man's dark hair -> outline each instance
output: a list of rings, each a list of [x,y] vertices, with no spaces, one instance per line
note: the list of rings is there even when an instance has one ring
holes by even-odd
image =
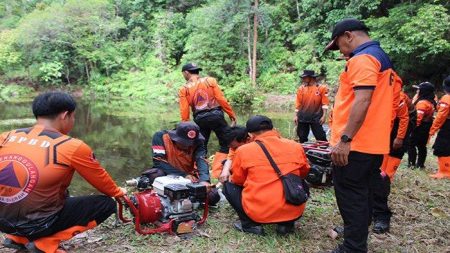
[[[36,118],[40,117],[44,117],[53,119],[59,114],[63,112],[67,111],[71,114],[76,108],[76,102],[71,95],[68,94],[68,93],[56,91],[46,92],[39,95],[33,100],[32,107],[33,113]]]
[[[450,93],[450,75],[446,77],[443,82],[443,87],[446,92]]]
[[[194,69],[196,70],[186,70],[191,74],[197,74],[197,76],[200,72],[200,70],[198,69]]]
[[[246,128],[242,126],[233,126],[235,127],[231,127],[225,137],[225,141],[227,146],[231,144],[231,142],[235,140],[239,142],[244,142],[248,137],[249,136]]]

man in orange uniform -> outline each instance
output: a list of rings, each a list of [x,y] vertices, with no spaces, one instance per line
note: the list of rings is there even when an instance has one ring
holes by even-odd
[[[90,147],[82,141],[67,135],[72,129],[75,123],[75,113],[76,103],[70,95],[60,92],[47,92],[36,97],[33,102],[33,113],[37,120],[36,125],[28,128],[18,129],[2,134],[0,138],[0,231],[7,234],[4,246],[20,249],[26,248],[32,252],[56,252],[60,239],[69,240],[74,234],[94,227],[105,220],[116,211],[116,202],[110,197],[119,197],[124,195],[125,191],[118,187],[105,170],[96,159]],[[67,191],[75,171],[79,174],[104,195],[93,195],[78,197],[69,197]]]
[[[425,168],[425,162],[427,155],[427,148],[426,146],[428,141],[429,133],[432,124],[434,111],[437,104],[434,98],[435,96],[435,90],[434,85],[428,82],[422,82],[419,86],[418,98],[415,103],[417,113],[417,117],[416,126],[413,130],[411,134],[410,140],[410,144],[408,150],[409,166],[414,167]]]
[[[251,140],[245,127],[241,126],[235,126],[230,128],[229,132],[227,135],[226,140],[228,144],[229,149],[229,153],[228,153],[226,158],[221,160],[220,162],[217,162],[212,166],[212,178],[218,178],[220,182],[225,183],[223,182],[228,181],[229,177],[231,174],[231,169],[232,161],[234,158],[235,153],[238,147],[248,143]],[[216,157],[215,160],[216,161]]]
[[[333,109],[333,119],[331,130],[332,159],[334,164],[333,179],[337,203],[344,222],[344,242],[332,252],[367,252],[368,227],[372,216],[372,201],[373,197],[371,184],[381,182],[380,167],[382,163],[383,155],[389,153],[390,134],[394,99],[393,83],[396,77],[391,61],[378,42],[372,41],[368,35],[368,28],[364,23],[356,19],[344,19],[336,24],[333,30],[331,42],[327,45],[326,50],[339,50],[347,60],[345,70],[340,76],[340,82]]]
[[[209,166],[206,160],[206,151],[204,143],[204,138],[200,133],[199,127],[194,122],[182,122],[177,125],[176,129],[167,131],[158,131],[153,135],[152,144],[152,149],[153,153],[152,158],[154,167],[160,169],[163,173],[161,174],[182,176],[189,179],[193,182],[198,182],[207,186],[210,186]],[[211,189],[208,194],[209,204],[214,205],[221,199],[216,189]]]
[[[438,106],[438,112],[430,130],[429,134],[431,138],[437,131],[438,133],[437,137],[433,146],[434,151],[433,154],[438,157],[439,168],[437,173],[429,176],[439,179],[445,178],[450,179],[450,75],[443,81],[443,86],[445,94],[441,99]]]
[[[233,160],[232,169],[231,182],[225,182],[223,190],[224,194],[231,205],[238,214],[240,221],[234,224],[235,228],[242,231],[259,235],[264,235],[264,231],[261,224],[272,223],[277,223],[277,233],[284,235],[293,232],[295,220],[301,217],[305,208],[305,203],[301,205],[297,206],[287,203],[285,199],[282,183],[280,179],[261,148],[256,142],[251,142],[238,148]],[[304,178],[309,171],[309,166],[303,148],[299,143],[280,137],[277,131],[273,130],[272,122],[268,117],[258,115],[249,119],[245,125],[250,135],[257,141],[261,141],[268,150],[273,159],[283,174],[293,173]]]
[[[388,205],[388,200],[390,193],[390,186],[399,165],[404,154],[407,150],[407,139],[412,129],[415,125],[415,120],[410,120],[409,114],[410,108],[415,107],[411,104],[411,100],[404,92],[400,92],[400,101],[395,111],[395,118],[391,132],[391,137],[390,152],[388,155],[384,155],[381,171],[382,183],[374,186],[373,220],[374,218],[373,232],[378,233],[384,233],[389,231],[390,227],[390,221],[392,214]]]
[[[323,141],[327,141],[325,132],[322,125],[325,121],[329,103],[328,96],[328,88],[324,85],[319,85],[316,81],[317,76],[313,70],[304,70],[304,72],[301,76],[302,80],[302,85],[298,88],[296,96],[296,105],[294,122],[297,126],[297,134],[301,143],[307,142],[310,128],[315,136],[316,140]]]
[[[206,149],[208,144],[211,132],[214,131],[219,141],[220,148],[219,153],[222,153],[221,157],[225,157],[228,152],[228,148],[225,142],[225,135],[229,128],[228,124],[225,120],[224,115],[224,110],[230,118],[232,127],[236,124],[236,116],[230,105],[224,96],[215,79],[210,77],[200,77],[199,73],[202,69],[194,64],[188,63],[182,67],[182,73],[187,83],[179,89],[179,102],[181,118],[182,121],[190,121],[190,107],[193,113],[194,122],[200,127],[200,133],[204,136],[205,140],[204,144]]]

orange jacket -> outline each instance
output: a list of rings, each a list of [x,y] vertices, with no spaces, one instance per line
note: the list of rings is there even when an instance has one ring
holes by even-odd
[[[41,124],[30,128],[19,129],[4,133],[0,137],[0,217],[14,224],[21,224],[25,225],[29,222],[38,222],[53,216],[62,209],[67,195],[66,191],[70,184],[75,170],[99,191],[111,197],[123,196],[123,193],[96,159],[90,147],[80,140],[64,135],[53,129],[45,128]]]
[[[193,114],[204,110],[208,110],[220,107],[227,113],[232,120],[236,119],[236,116],[230,105],[224,96],[222,92],[217,83],[216,79],[210,77],[206,77],[200,78],[194,77],[187,83],[179,89],[179,99],[180,113],[182,121],[190,121],[190,116],[189,107],[191,107]]]
[[[435,119],[430,130],[430,135],[433,135],[440,129],[447,119],[450,119],[450,95],[446,93],[441,99],[438,105],[438,111]]]
[[[296,95],[296,103],[295,101],[296,112],[298,112],[299,122],[314,122],[319,121],[323,114],[323,109],[328,109],[329,102],[328,95],[328,89],[326,85],[313,84],[315,85],[301,85],[298,89]]]
[[[404,92],[400,92],[400,102],[395,113],[396,117],[399,119],[399,124],[397,132],[397,138],[402,140],[405,138],[408,126],[409,120],[409,109],[408,102],[409,98],[407,96]]]
[[[417,126],[421,125],[422,121],[427,122],[431,122],[434,112],[435,109],[433,105],[430,101],[426,100],[421,100],[416,103],[417,116]]]
[[[284,197],[284,193],[282,183],[259,145],[255,142],[251,142],[238,148],[233,160],[231,181],[236,184],[244,187],[242,194],[242,202],[245,213],[254,221],[262,223],[267,223],[289,221],[298,218],[304,212],[305,204],[295,206],[287,203]],[[256,137],[255,140],[261,141],[266,147],[274,160],[283,174],[293,173],[304,178],[309,171],[309,166],[302,146],[297,142],[280,137],[276,130],[271,130]]]

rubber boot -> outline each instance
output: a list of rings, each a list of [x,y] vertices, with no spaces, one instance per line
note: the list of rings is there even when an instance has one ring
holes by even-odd
[[[438,161],[439,167],[438,172],[435,174],[431,174],[430,177],[438,179],[450,179],[450,156],[445,156],[447,157],[438,157]]]
[[[46,237],[40,238],[30,243],[35,244],[33,246],[43,252],[48,253],[65,252],[58,249],[59,245],[61,241],[69,240],[76,235],[83,232],[93,228],[97,226],[96,220],[90,222],[85,226],[74,226],[62,231],[60,231],[50,236]],[[27,248],[32,247],[33,245],[26,244]]]
[[[224,160],[226,160],[228,155],[227,153],[217,152],[216,152],[214,156],[214,158],[212,166],[212,171],[211,175],[213,179],[214,178],[218,179],[222,171],[223,165]]]
[[[401,162],[401,159],[395,157],[389,156],[387,160],[387,162],[385,170],[386,175],[389,176],[390,180],[390,182],[393,182],[394,176]]]

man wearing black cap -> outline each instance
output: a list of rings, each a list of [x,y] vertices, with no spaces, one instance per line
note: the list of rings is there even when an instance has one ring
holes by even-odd
[[[207,183],[210,181],[208,166],[205,158],[206,156],[206,151],[203,144],[205,139],[201,134],[198,126],[192,122],[180,122],[174,130],[156,132],[153,137],[152,143],[153,159],[154,166],[164,171],[165,174],[172,174],[186,177],[193,180],[198,180]]]
[[[193,122],[180,122],[174,130],[167,130],[156,132],[153,137],[152,143],[153,159],[153,166],[161,170],[162,174],[183,176],[189,179],[193,182],[198,182],[210,187],[210,178],[208,164],[206,158],[206,151],[204,143],[205,140],[200,131],[199,127]],[[209,189],[208,198],[210,205],[214,205],[220,200],[220,196],[215,188]]]
[[[301,76],[302,80],[302,85],[298,88],[296,96],[296,105],[294,122],[297,126],[297,134],[301,143],[308,141],[309,130],[311,129],[316,139],[320,141],[327,141],[325,132],[322,125],[325,121],[329,103],[328,96],[328,88],[324,85],[319,85],[316,81],[317,76],[313,70],[305,70]]]
[[[204,143],[206,148],[208,143],[211,131],[214,131],[219,141],[220,148],[220,152],[225,154],[228,153],[228,149],[225,139],[225,135],[229,128],[228,124],[225,120],[224,115],[224,111],[228,114],[231,120],[231,125],[236,125],[236,116],[230,105],[224,96],[215,79],[210,77],[200,77],[199,72],[203,69],[192,63],[188,63],[182,67],[182,73],[187,83],[180,88],[179,93],[179,102],[181,118],[182,121],[190,121],[190,109],[192,110],[195,123],[200,127],[200,131],[205,139]]]
[[[331,42],[326,46],[326,50],[339,50],[347,60],[345,70],[340,76],[340,84],[335,100],[331,130],[332,159],[335,166],[333,172],[333,178],[337,203],[344,222],[344,242],[332,252],[367,252],[368,225],[370,224],[372,213],[373,185],[381,182],[380,168],[384,154],[389,153],[389,146],[391,126],[394,105],[394,94],[393,83],[398,77],[387,54],[382,50],[379,43],[371,40],[368,34],[368,29],[363,22],[352,18],[342,20],[335,25],[332,33]]]
[[[287,203],[284,197],[283,187],[277,174],[261,148],[256,142],[260,142],[265,146],[283,175],[291,173],[304,178],[309,171],[309,166],[302,146],[298,143],[294,141],[282,138],[277,131],[273,129],[272,121],[266,116],[257,115],[250,118],[247,122],[246,127],[249,133],[255,141],[243,145],[238,148],[234,157],[232,165],[232,169],[231,182],[225,182],[224,187],[224,194],[231,205],[237,213],[240,221],[235,223],[234,227],[239,230],[245,232],[260,235],[264,235],[264,231],[261,224],[273,223],[277,223],[276,233],[283,235],[294,232],[294,222],[302,215],[305,208],[305,203],[297,206]]]

